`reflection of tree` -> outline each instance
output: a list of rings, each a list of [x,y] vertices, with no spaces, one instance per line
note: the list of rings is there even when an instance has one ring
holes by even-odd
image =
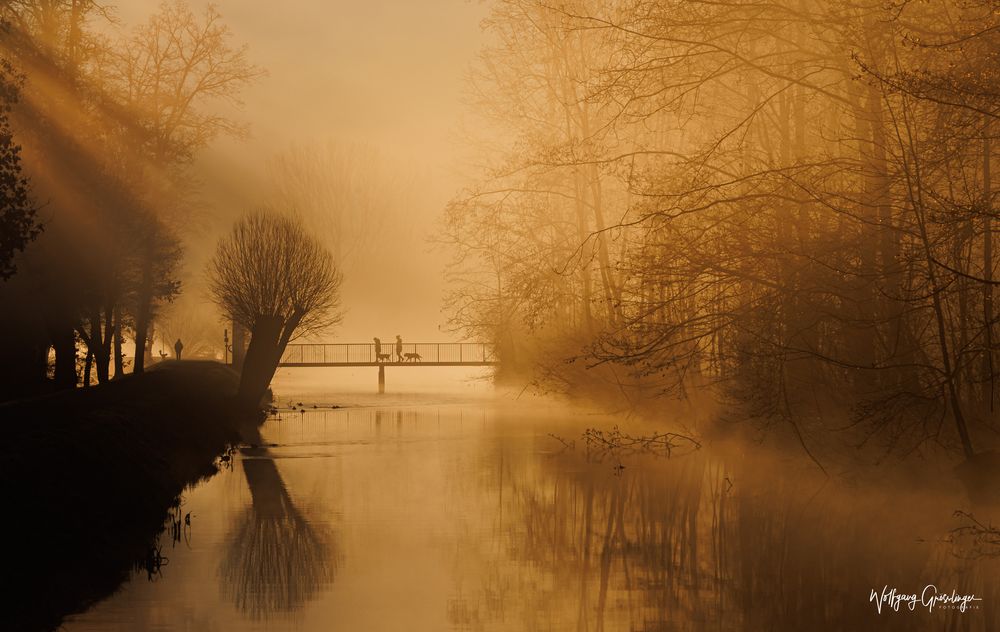
[[[244,459],[242,466],[253,500],[228,540],[229,544],[219,567],[223,593],[245,614],[255,620],[265,619],[271,615],[298,609],[320,589],[333,581],[337,568],[337,553],[331,535],[314,527],[294,505],[272,459]]]
[[[711,630],[913,629],[913,619],[874,617],[868,591],[887,585],[904,589],[928,576],[994,603],[1000,596],[991,580],[998,567],[995,559],[957,560],[946,546],[915,540],[937,532],[938,501],[894,503],[886,496],[838,488],[810,473],[751,457],[713,458],[704,451],[666,461],[634,457],[620,473],[604,463],[590,461],[579,451],[566,451],[541,458],[512,448],[479,482],[497,496],[487,514],[494,521],[490,537],[475,531],[463,546],[456,589],[447,607],[450,624],[461,630],[491,629],[495,622],[516,620],[520,630],[551,630],[554,619],[582,630],[621,629],[701,632]],[[941,610],[933,615],[965,629],[960,611]],[[996,629],[997,612],[983,612],[985,629]],[[961,534],[993,534],[986,523]]]

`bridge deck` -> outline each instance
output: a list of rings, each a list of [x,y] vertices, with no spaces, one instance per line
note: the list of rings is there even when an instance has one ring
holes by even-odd
[[[491,346],[483,343],[404,343],[398,354],[395,341],[381,343],[377,353],[375,343],[295,344],[288,345],[279,363],[280,367],[366,367],[468,366],[472,367],[493,366],[498,364],[495,354]]]
[[[394,367],[447,367],[464,366],[473,367],[496,366],[500,363],[494,362],[422,362],[384,362],[380,363],[372,362],[283,362],[279,363],[278,367]]]

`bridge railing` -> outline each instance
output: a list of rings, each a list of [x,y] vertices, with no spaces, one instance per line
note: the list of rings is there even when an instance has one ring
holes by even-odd
[[[400,362],[411,363],[485,364],[497,362],[493,346],[483,343],[402,343],[402,360],[397,354],[395,342],[382,342],[380,348],[381,358],[377,357],[375,343],[288,344],[280,362],[287,365],[302,364],[368,364],[381,362],[391,364]]]

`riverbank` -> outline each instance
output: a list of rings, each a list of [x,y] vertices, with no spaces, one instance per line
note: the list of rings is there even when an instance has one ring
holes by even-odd
[[[3,594],[3,629],[51,629],[58,626],[62,618],[113,592],[136,563],[147,555],[170,510],[185,487],[217,471],[216,458],[240,440],[240,420],[231,412],[239,378],[232,370],[215,362],[167,362],[146,373],[105,384],[2,405],[0,411],[3,442],[0,451],[0,475],[5,507],[0,533],[7,548],[4,574],[11,579]]]

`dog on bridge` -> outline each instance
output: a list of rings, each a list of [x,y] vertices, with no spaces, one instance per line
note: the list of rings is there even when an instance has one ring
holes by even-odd
[[[380,353],[378,354],[377,355],[377,361],[380,362],[391,362],[391,354],[389,353]]]
[[[422,360],[421,354],[414,352],[410,353],[404,353],[404,362],[418,362]]]

